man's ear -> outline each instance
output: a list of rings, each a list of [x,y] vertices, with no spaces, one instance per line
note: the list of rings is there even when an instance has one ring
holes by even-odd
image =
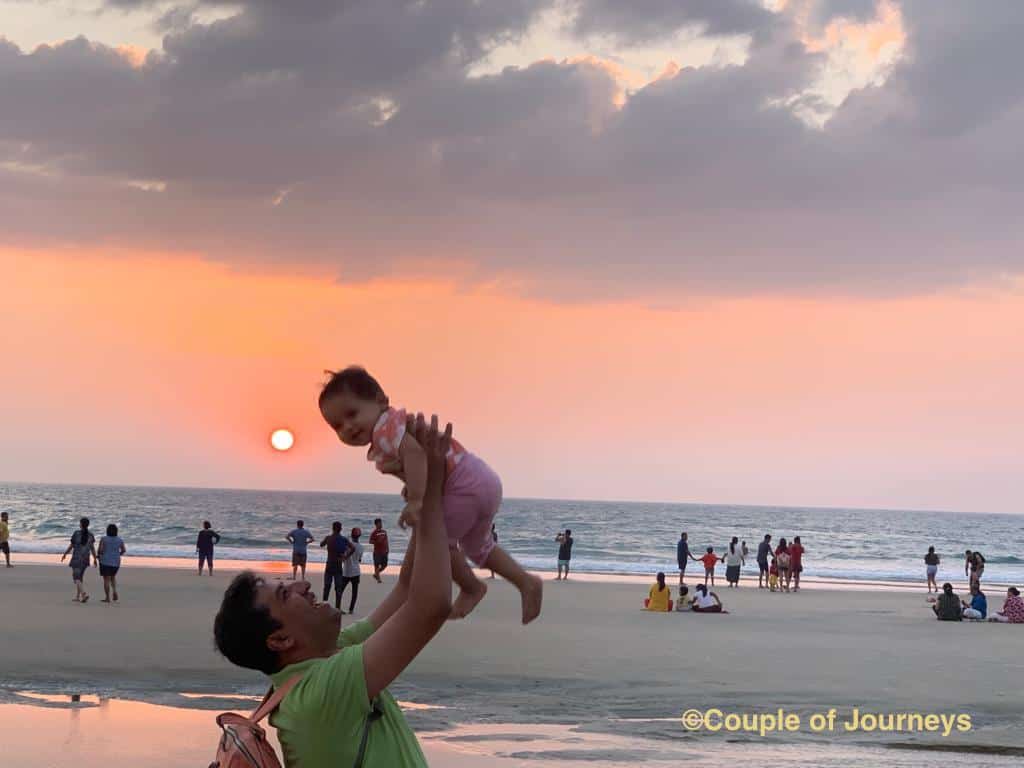
[[[276,630],[267,637],[266,643],[268,648],[276,653],[279,653],[287,651],[294,647],[295,641],[291,635],[282,628]]]

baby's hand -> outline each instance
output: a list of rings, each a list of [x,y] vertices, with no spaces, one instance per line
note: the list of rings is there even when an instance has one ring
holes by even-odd
[[[399,517],[399,524],[402,529],[409,527],[415,527],[419,522],[422,505],[422,501],[408,501]]]

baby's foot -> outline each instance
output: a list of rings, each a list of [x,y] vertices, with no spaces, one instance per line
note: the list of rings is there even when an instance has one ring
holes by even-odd
[[[472,591],[464,589],[462,589],[453,604],[449,615],[449,619],[461,619],[466,617],[486,595],[487,587],[482,581],[477,580],[477,584]]]
[[[525,586],[521,593],[522,615],[522,622],[524,625],[529,623],[538,617],[541,611],[543,591],[543,583],[541,578],[533,574],[527,574],[527,581]]]

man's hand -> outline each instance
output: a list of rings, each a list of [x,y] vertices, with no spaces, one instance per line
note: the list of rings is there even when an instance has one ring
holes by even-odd
[[[444,433],[438,434],[438,418],[436,414],[432,415],[429,427],[426,425],[423,413],[418,413],[414,421],[410,415],[407,425],[407,429],[423,449],[427,457],[428,471],[428,485],[432,482],[436,482],[439,478],[442,485],[446,467],[447,455],[451,445],[452,425],[447,423]]]

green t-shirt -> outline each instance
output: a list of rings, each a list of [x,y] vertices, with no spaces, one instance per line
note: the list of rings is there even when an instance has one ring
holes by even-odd
[[[280,686],[297,674],[304,673],[304,677],[288,694],[270,719],[270,724],[276,728],[287,766],[306,768],[348,768],[354,764],[368,714],[372,711],[365,680],[362,644],[375,630],[368,620],[361,620],[339,633],[337,645],[341,650],[330,657],[306,660],[289,666],[271,675],[273,686]],[[416,738],[391,694],[386,689],[378,695],[378,706],[384,715],[371,723],[363,762],[365,766],[424,767],[427,763]]]

